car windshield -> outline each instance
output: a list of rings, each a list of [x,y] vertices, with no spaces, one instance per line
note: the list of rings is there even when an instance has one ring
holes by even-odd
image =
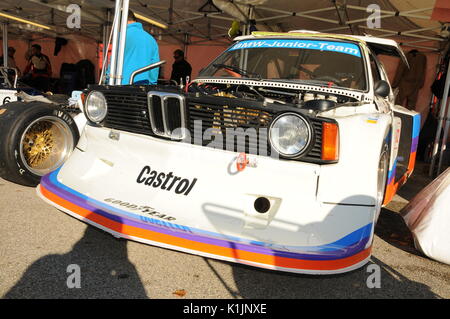
[[[360,90],[366,90],[366,81],[364,65],[360,48],[356,43],[320,40],[284,39],[254,39],[237,42],[215,60],[200,73],[199,77],[217,77],[248,78],[260,80],[287,80],[302,83],[335,86]]]

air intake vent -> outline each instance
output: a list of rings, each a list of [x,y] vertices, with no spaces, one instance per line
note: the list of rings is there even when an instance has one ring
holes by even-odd
[[[148,104],[151,127],[155,135],[178,140],[181,140],[185,138],[186,122],[186,104],[184,96],[178,94],[153,91],[148,92]]]

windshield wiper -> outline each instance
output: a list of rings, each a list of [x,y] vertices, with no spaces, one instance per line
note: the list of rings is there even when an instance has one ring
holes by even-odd
[[[221,68],[230,70],[248,78],[254,77],[255,79],[260,80],[262,79],[261,75],[257,73],[253,73],[249,72],[248,71],[232,65],[223,64],[217,63],[218,64],[213,64],[213,66],[219,69]]]

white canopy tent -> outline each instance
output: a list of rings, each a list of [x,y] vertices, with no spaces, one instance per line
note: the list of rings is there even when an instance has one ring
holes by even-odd
[[[163,28],[153,25],[153,33],[168,38],[165,40],[186,44],[190,44],[190,37],[198,38],[198,41],[218,41],[222,43],[229,43],[228,31],[233,20],[240,20],[244,25],[255,19],[257,28],[274,31],[286,31],[300,29],[342,33],[367,34],[382,37],[398,37],[402,42],[419,46],[423,43],[434,42],[430,47],[424,46],[432,50],[442,48],[446,39],[439,36],[445,21],[436,21],[431,19],[437,0],[303,0],[299,2],[283,0],[161,0],[157,2],[150,0],[131,0],[129,8],[144,18],[149,18],[168,28]],[[0,15],[0,21],[8,24],[10,37],[26,37],[38,33],[53,36],[61,36],[77,33],[103,42],[104,26],[111,26],[111,13],[114,9],[115,0],[3,0],[0,4],[0,13],[30,20],[49,27],[49,29],[19,22]],[[81,9],[81,23],[79,29],[67,28],[67,19],[72,12],[70,4],[77,4]],[[367,26],[367,19],[374,4],[380,7],[381,28],[373,29]]]

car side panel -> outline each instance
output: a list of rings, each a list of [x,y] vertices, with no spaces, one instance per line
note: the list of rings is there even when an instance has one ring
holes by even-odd
[[[397,155],[393,158],[391,158],[391,165],[388,177],[388,184],[386,190],[385,199],[383,205],[387,205],[393,198],[399,188],[405,183],[412,173],[414,169],[421,123],[420,113],[418,113],[407,109],[397,105],[393,109],[395,118],[401,118],[401,130],[399,138]]]
[[[322,166],[320,176],[318,191],[319,200],[323,202],[347,204],[375,205],[377,188],[377,171],[382,147],[384,143],[389,143],[389,134],[392,123],[392,117],[388,114],[373,114],[361,114],[340,118],[336,118],[339,124],[340,136],[340,155],[338,164]],[[350,196],[354,200],[348,201]]]

